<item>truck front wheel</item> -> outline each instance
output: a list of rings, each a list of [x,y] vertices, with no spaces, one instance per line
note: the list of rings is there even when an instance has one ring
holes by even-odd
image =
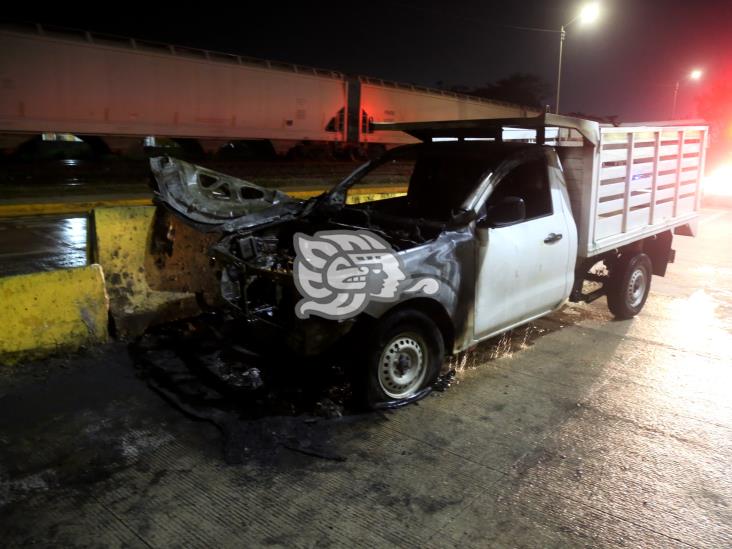
[[[368,347],[364,353],[365,365],[365,388],[367,405],[372,408],[379,403],[408,399],[435,381],[440,370],[444,356],[444,341],[440,331],[432,320],[424,313],[414,310],[402,310],[391,314],[379,321],[368,340]]]
[[[652,264],[649,256],[644,253],[640,253],[629,257],[620,259],[611,273],[607,295],[608,308],[617,319],[630,319],[639,313],[645,304],[650,289],[652,273]]]

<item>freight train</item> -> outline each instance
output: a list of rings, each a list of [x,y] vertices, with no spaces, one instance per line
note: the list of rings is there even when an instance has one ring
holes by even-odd
[[[30,25],[6,25],[0,28],[0,134],[26,140],[29,134],[71,134],[101,138],[111,143],[129,138],[166,138],[196,140],[203,144],[240,140],[268,140],[281,152],[306,143],[321,143],[333,148],[383,148],[413,140],[402,132],[372,132],[371,123],[537,116],[538,111],[528,107],[450,92],[298,65],[77,30]]]

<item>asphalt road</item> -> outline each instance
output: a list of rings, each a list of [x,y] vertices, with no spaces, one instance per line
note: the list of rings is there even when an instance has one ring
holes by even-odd
[[[732,211],[705,211],[698,239],[676,237],[677,260],[664,279],[656,277],[645,310],[634,321],[612,321],[603,299],[588,306],[569,306],[553,316],[452,360],[458,381],[449,389],[398,411],[337,419],[269,416],[238,423],[234,415],[228,429],[239,433],[241,464],[225,463],[218,429],[181,413],[137,377],[120,343],[82,356],[39,363],[0,375],[0,538],[5,546],[264,547],[729,547],[732,543],[732,398]]]

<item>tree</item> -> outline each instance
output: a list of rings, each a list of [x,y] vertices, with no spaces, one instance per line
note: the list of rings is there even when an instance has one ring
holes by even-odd
[[[469,93],[486,98],[521,104],[526,106],[535,107],[543,110],[545,103],[545,99],[550,93],[549,85],[537,75],[525,73],[514,73],[514,74],[482,87],[475,88]]]

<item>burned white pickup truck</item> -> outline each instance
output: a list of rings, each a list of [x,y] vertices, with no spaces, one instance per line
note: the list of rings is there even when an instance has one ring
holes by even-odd
[[[604,125],[581,119],[547,114],[537,118],[382,124],[378,130],[407,132],[420,142],[391,149],[378,160],[367,163],[329,191],[305,201],[178,160],[153,158],[158,200],[202,230],[222,231],[223,236],[213,251],[220,267],[221,296],[244,318],[270,324],[283,331],[289,344],[313,354],[347,336],[369,403],[408,399],[436,380],[445,354],[457,353],[495,335],[552,312],[568,300],[589,302],[606,294],[610,311],[623,320],[641,312],[654,274],[663,276],[674,257],[672,233],[694,236],[708,129],[704,125]]]

